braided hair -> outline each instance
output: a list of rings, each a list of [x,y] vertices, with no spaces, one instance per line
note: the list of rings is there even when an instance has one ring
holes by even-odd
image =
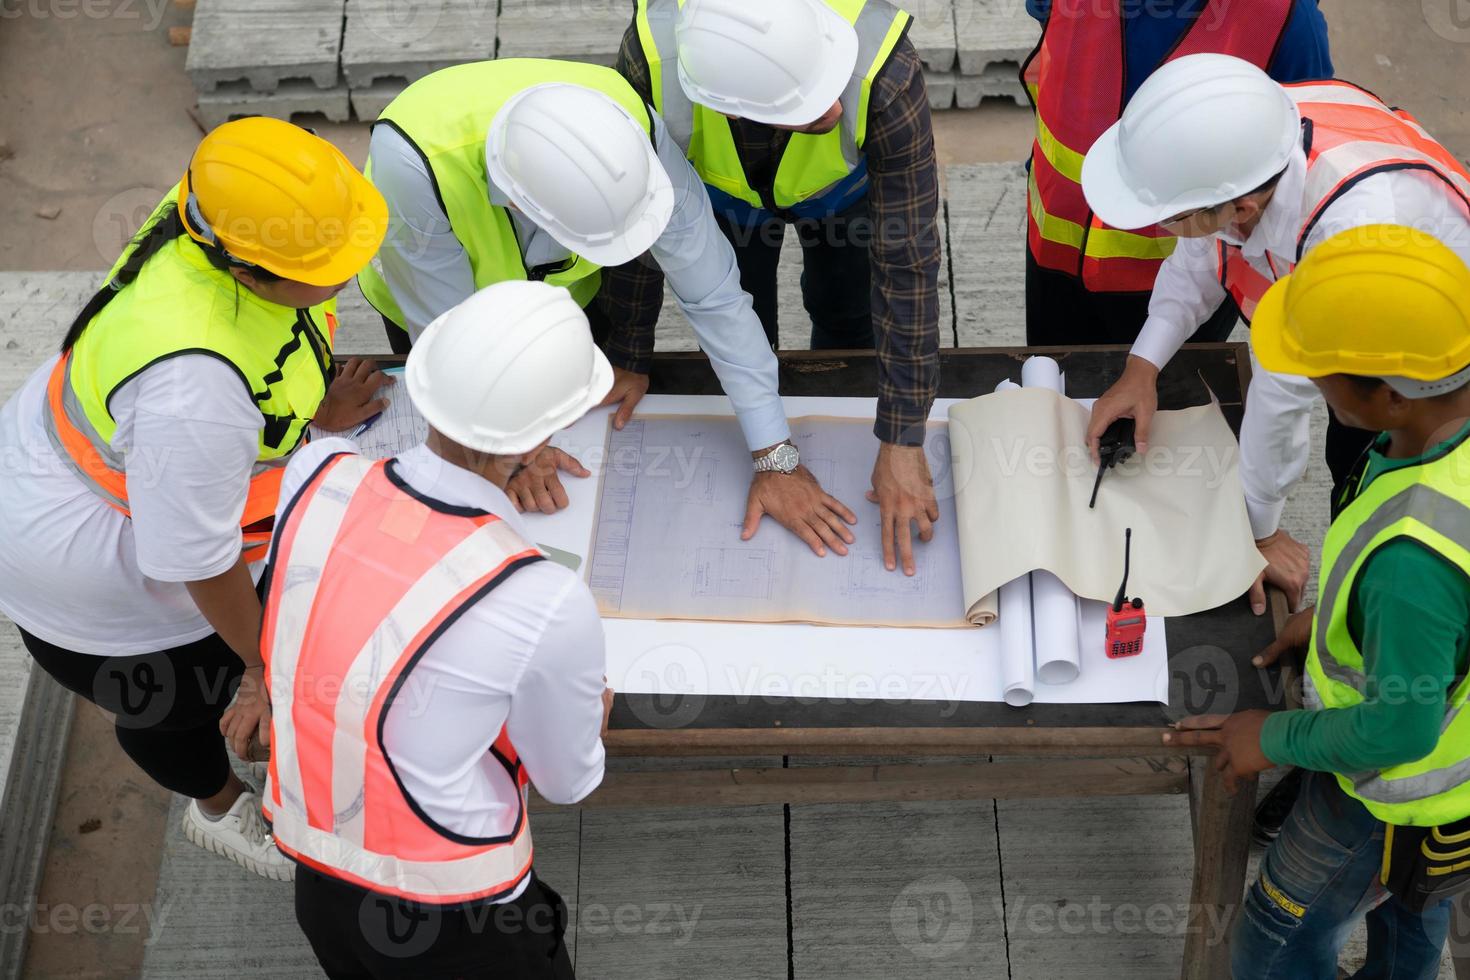
[[[60,349],[64,354],[73,348],[87,327],[118,293],[136,280],[147,261],[176,239],[187,234],[175,204],[169,204],[154,223],[146,226],[129,242],[126,260],[118,270],[88,301],[68,328]],[[225,272],[235,268],[248,270],[255,279],[265,282],[279,281],[282,277],[263,268],[238,259],[219,247],[195,240],[213,267]],[[237,299],[239,285],[236,281]]]

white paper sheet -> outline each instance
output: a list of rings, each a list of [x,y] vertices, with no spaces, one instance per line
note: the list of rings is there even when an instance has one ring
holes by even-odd
[[[327,432],[311,426],[312,439],[333,436],[347,436],[355,442],[363,455],[375,459],[384,459],[395,455],[423,441],[427,437],[428,425],[413,405],[403,381],[403,367],[385,368],[385,374],[395,377],[396,383],[381,390],[389,403],[380,416],[362,433],[358,435],[359,425],[343,432]]]
[[[1000,629],[947,630],[639,620],[606,620],[608,675],[614,689],[630,693],[829,698],[856,702],[924,700],[946,702],[1005,701]],[[1065,686],[1035,684],[1035,701],[1041,703],[1101,703],[1151,701],[1167,703],[1169,680],[1164,622],[1151,617],[1143,654],[1110,662],[1104,653],[1105,603],[1083,602],[1081,675]],[[571,506],[556,515],[525,515],[532,539],[585,557],[595,515],[598,478],[564,479]],[[608,409],[598,409],[554,439],[596,474],[606,462],[605,435]],[[877,404],[873,398],[784,398],[787,416],[832,415],[872,419]],[[640,407],[650,414],[729,414],[728,400],[715,396],[647,396]],[[954,399],[936,401],[932,418],[944,419]]]

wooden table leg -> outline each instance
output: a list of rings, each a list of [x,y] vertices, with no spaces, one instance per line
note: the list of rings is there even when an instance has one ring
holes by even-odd
[[[1182,973],[1183,980],[1230,980],[1229,938],[1244,892],[1256,779],[1241,782],[1234,797],[1226,793],[1223,778],[1207,760],[1197,760],[1202,784],[1197,816],[1194,872]]]

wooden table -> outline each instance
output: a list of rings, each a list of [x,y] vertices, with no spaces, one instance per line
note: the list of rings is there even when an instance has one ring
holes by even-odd
[[[1255,781],[1231,797],[1205,759],[1164,752],[1160,736],[1167,722],[1187,714],[1283,706],[1292,675],[1252,668],[1248,660],[1275,636],[1273,618],[1254,616],[1243,598],[1217,610],[1167,621],[1172,681],[1170,703],[1008,706],[1002,703],[874,702],[868,704],[768,697],[616,695],[607,747],[610,753],[635,756],[923,756],[976,757],[974,763],[702,769],[667,772],[612,772],[585,806],[739,805],[1191,793],[1195,864],[1182,976],[1188,980],[1223,980],[1228,977],[1228,942],[1210,942],[1210,923],[1237,910],[1243,894]],[[1071,396],[1096,397],[1123,369],[1124,347],[1063,350],[963,349],[942,351],[941,397],[968,397],[991,391],[1003,377],[1018,378],[1021,361],[1031,353],[1048,353],[1061,360]],[[1160,408],[1182,408],[1208,400],[1202,379],[1216,395],[1232,428],[1239,428],[1250,365],[1243,345],[1189,346],[1171,361],[1160,381]],[[871,353],[836,356],[825,352],[795,352],[782,355],[781,391],[796,396],[872,396],[876,391],[876,361]],[[650,376],[653,394],[721,394],[718,382],[702,354],[658,355]]]

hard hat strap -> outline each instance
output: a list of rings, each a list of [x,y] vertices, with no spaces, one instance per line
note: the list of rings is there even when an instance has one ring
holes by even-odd
[[[191,189],[187,195],[185,213],[182,218],[191,237],[217,250],[229,264],[245,269],[255,269],[259,267],[235,256],[220,242],[216,233],[202,213],[197,197]]]

